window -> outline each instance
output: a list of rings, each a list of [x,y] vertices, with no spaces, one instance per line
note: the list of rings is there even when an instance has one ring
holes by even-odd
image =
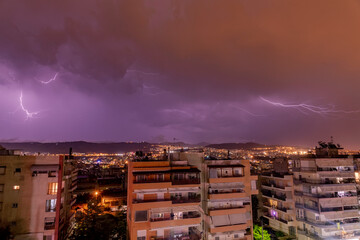
[[[2,211],[3,204],[4,203],[0,202],[0,211]]]
[[[43,240],[52,240],[52,236],[50,235],[45,235],[44,237],[43,235]]]
[[[0,184],[0,192],[4,192],[4,184]]]
[[[18,208],[18,203],[13,203],[12,206],[12,208]]]
[[[48,183],[48,193],[46,194],[50,195],[54,195],[57,194],[58,187],[58,183]]]
[[[56,171],[50,171],[49,170],[48,175],[49,178],[56,177]]]
[[[0,166],[0,175],[5,175],[6,171],[6,166]]]
[[[55,218],[53,217],[46,217],[44,221],[44,230],[48,230],[55,229]]]
[[[15,173],[21,173],[21,168],[15,168]]]
[[[220,237],[215,237],[215,240],[220,240]]]
[[[45,211],[48,212],[55,212],[56,210],[56,199],[49,199],[51,200],[46,200],[46,206]]]
[[[19,190],[20,188],[20,186],[18,185],[14,185],[13,188],[15,190]]]
[[[146,211],[136,211],[135,214],[135,222],[146,221],[147,221],[148,217],[147,214],[148,216],[148,212]]]
[[[146,230],[138,230],[137,233],[137,240],[146,240]]]

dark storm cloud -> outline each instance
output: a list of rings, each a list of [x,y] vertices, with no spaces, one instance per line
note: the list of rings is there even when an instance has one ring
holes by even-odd
[[[20,137],[45,140],[68,139],[109,140],[133,140],[154,139],[158,136],[164,136],[169,139],[176,137],[186,141],[239,141],[246,139],[269,142],[311,144],[319,138],[336,135],[347,144],[353,144],[360,129],[354,122],[359,117],[357,112],[342,114],[304,114],[295,109],[283,108],[261,101],[260,97],[287,104],[303,103],[338,110],[360,110],[358,89],[360,73],[360,7],[357,1],[240,1],[236,0],[222,1],[197,0],[167,1],[158,0],[100,1],[47,1],[43,0],[23,1],[0,0],[0,90],[4,92],[0,106],[4,110],[9,111],[18,105],[18,94],[22,89],[28,108],[33,111],[42,110],[42,115],[30,123],[14,125],[8,122],[11,117],[2,117],[4,124],[9,126],[4,138]],[[60,122],[56,115],[75,114],[72,119],[62,118]],[[58,73],[56,80],[46,85],[41,83],[54,77]],[[63,125],[55,131],[55,124]],[[41,127],[48,129],[47,134],[42,131]]]

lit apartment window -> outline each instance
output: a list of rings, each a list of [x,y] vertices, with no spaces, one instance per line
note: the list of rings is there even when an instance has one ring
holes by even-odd
[[[58,187],[58,183],[48,183],[48,195],[53,195],[57,194]]]
[[[147,221],[148,216],[148,212],[146,211],[136,211],[135,214],[135,222],[146,221]]]
[[[4,192],[4,184],[0,184],[0,192]]]
[[[0,166],[0,175],[5,175],[6,170],[6,166]]]
[[[51,200],[46,200],[46,206],[45,211],[48,212],[55,212],[56,210],[56,199],[49,199]]]
[[[13,188],[15,190],[19,190],[20,188],[20,186],[18,185],[14,185]]]

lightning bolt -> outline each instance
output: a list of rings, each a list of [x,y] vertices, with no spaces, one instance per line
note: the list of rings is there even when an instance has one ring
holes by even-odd
[[[333,107],[327,107],[311,105],[303,103],[297,104],[286,104],[278,102],[274,102],[263,97],[260,97],[261,100],[269,104],[273,105],[277,107],[288,108],[292,108],[297,110],[305,114],[312,113],[320,114],[321,115],[326,115],[339,113],[350,114],[356,113],[360,113],[360,110],[347,111],[345,110],[338,110]]]
[[[58,73],[56,73],[53,78],[52,78],[47,81],[39,81],[44,84],[48,84],[56,80],[56,79],[58,75]]]
[[[23,100],[23,95],[22,91],[21,91],[19,99],[20,107],[22,111],[26,114],[26,120],[27,120],[34,117],[35,116],[40,112],[31,112],[24,107]]]

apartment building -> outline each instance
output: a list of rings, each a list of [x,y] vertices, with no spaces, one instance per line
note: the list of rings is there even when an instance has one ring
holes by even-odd
[[[62,239],[66,239],[66,234],[73,214],[71,207],[75,200],[75,196],[72,195],[72,191],[76,188],[76,171],[72,166],[71,159],[67,156],[25,156],[15,155],[12,151],[8,151],[0,156],[0,226],[5,227],[10,226],[11,231],[16,239],[37,239],[41,240]]]
[[[214,159],[208,157],[204,162],[202,171],[205,177],[203,196],[205,200],[203,205],[205,214],[204,217],[204,239],[215,240],[246,239],[250,240],[253,239],[252,234],[253,225],[252,218],[251,195],[258,194],[257,186],[257,176],[251,176],[250,171],[250,164],[249,160]]]
[[[140,155],[128,163],[128,209],[127,213],[128,217],[128,229],[130,239],[144,240],[149,239],[159,240],[160,239],[201,239],[202,219],[200,177],[200,170],[193,166],[189,165],[187,161],[176,159],[171,159],[169,154],[162,159],[158,160],[139,154]]]
[[[298,225],[297,231],[298,239],[360,239],[360,221],[359,206],[355,178],[353,156],[339,155],[340,146],[332,143],[319,142],[320,146],[316,148],[316,153],[294,161],[293,171],[294,175],[294,187],[296,214]]]
[[[262,173],[259,180],[261,187],[260,203],[262,204],[263,215],[267,220],[266,224],[273,229],[284,233],[291,236],[296,236],[296,230],[297,224],[296,220],[295,207],[294,190],[293,175],[289,174],[288,159],[286,158],[276,158],[273,162],[273,171]]]
[[[257,194],[256,185],[257,176],[250,176],[250,164],[248,160],[210,159],[205,159],[202,149],[192,149],[171,152],[162,160],[155,160],[138,158],[129,163],[128,218],[130,239],[207,239],[211,240],[244,239],[252,239],[251,194]]]

